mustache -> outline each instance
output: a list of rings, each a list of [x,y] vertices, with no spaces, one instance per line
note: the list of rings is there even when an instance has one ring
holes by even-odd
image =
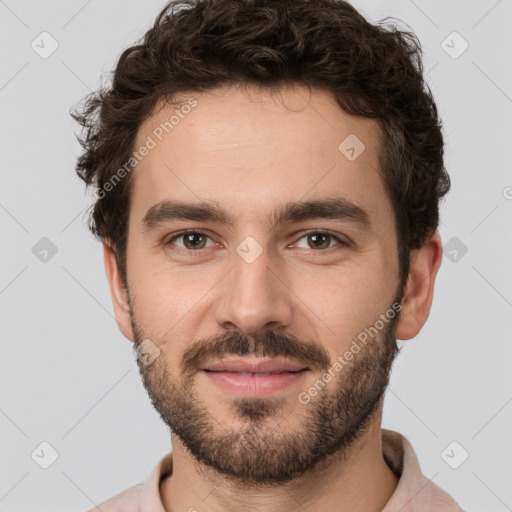
[[[276,358],[280,357],[294,360],[303,364],[313,370],[322,371],[327,370],[330,365],[330,357],[324,348],[310,341],[302,340],[292,335],[286,335],[270,331],[266,332],[260,336],[254,337],[245,336],[237,331],[232,332],[207,340],[201,340],[194,343],[182,356],[181,367],[183,375],[192,375],[212,359],[220,359],[228,355],[264,357]]]

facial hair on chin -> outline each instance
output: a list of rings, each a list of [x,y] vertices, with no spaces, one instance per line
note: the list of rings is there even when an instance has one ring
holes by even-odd
[[[337,374],[330,390],[324,389],[304,407],[298,427],[288,432],[285,426],[272,421],[287,398],[243,398],[232,401],[232,409],[237,418],[245,420],[244,427],[229,428],[220,424],[199,396],[194,377],[201,364],[212,357],[219,358],[226,354],[284,357],[302,361],[318,372],[318,379],[330,365],[328,354],[321,346],[269,330],[257,338],[250,338],[235,332],[210,340],[201,340],[192,344],[182,357],[180,375],[171,375],[164,352],[151,364],[147,366],[137,360],[143,383],[154,407],[162,419],[196,460],[226,478],[246,487],[257,487],[261,485],[279,485],[306,473],[322,461],[335,457],[352,445],[367,428],[382,402],[393,360],[398,352],[395,335],[398,313],[369,343],[360,345],[360,350],[348,364]],[[136,347],[146,338],[132,308],[132,324]]]

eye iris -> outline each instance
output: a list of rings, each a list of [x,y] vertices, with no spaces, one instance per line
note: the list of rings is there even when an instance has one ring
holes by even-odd
[[[308,235],[309,240],[314,240],[313,243],[315,245],[308,244],[313,248],[325,248],[329,246],[330,236],[330,235],[320,233],[316,234]]]
[[[202,248],[204,245],[205,238],[202,234],[198,233],[190,233],[184,235],[185,246],[188,248],[196,249],[198,248]],[[202,238],[203,239],[203,243],[201,246],[201,242],[197,243],[196,244],[198,238]],[[191,244],[190,246],[188,245]]]

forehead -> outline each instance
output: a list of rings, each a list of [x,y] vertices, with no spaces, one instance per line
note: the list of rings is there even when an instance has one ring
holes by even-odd
[[[379,124],[375,120],[347,115],[339,106],[331,92],[300,86],[265,92],[254,88],[242,89],[237,87],[221,88],[202,93],[180,93],[181,104],[160,103],[152,116],[145,121],[137,133],[134,150],[147,146],[151,148],[137,164],[133,173],[132,205],[138,217],[142,219],[143,211],[162,200],[175,198],[191,200],[205,199],[229,205],[241,215],[263,216],[263,212],[284,202],[338,195],[365,206],[374,215],[389,215],[391,211],[380,174],[379,157],[381,148]]]

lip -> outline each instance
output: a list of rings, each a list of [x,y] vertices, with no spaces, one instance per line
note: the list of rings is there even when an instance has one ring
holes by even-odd
[[[215,361],[206,365],[202,370],[213,372],[228,372],[251,373],[272,373],[297,372],[308,368],[302,364],[289,361],[282,359],[248,358],[228,358],[217,361]]]
[[[224,390],[234,394],[249,397],[261,396],[282,390],[296,382],[310,370],[301,364],[283,360],[257,358],[253,359],[245,358],[234,358],[212,362],[202,369],[202,373],[212,382]]]

